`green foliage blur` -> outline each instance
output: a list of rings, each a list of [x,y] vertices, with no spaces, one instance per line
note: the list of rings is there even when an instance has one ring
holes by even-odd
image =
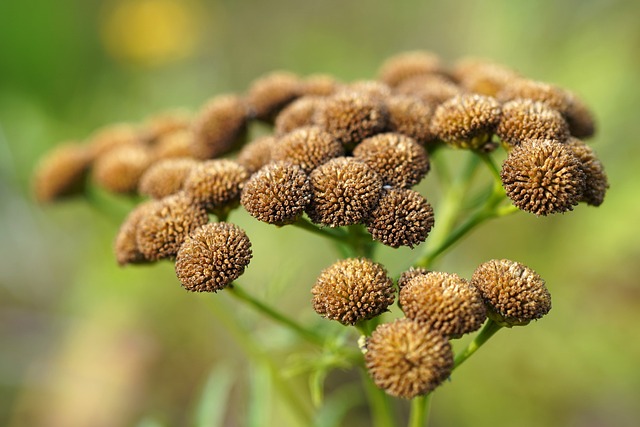
[[[30,175],[42,154],[64,140],[84,141],[96,129],[111,122],[138,122],[155,113],[181,106],[195,112],[211,95],[245,90],[253,79],[271,70],[286,69],[302,74],[331,73],[344,80],[372,78],[385,57],[409,49],[430,49],[449,61],[468,55],[493,59],[534,78],[562,85],[582,96],[598,117],[598,133],[591,143],[607,169],[611,187],[601,208],[578,206],[574,212],[546,219],[522,213],[487,225],[457,246],[439,267],[469,277],[477,264],[492,258],[510,258],[531,266],[545,278],[554,300],[550,315],[528,327],[502,331],[433,395],[432,426],[640,426],[640,283],[640,203],[638,197],[640,136],[640,2],[632,0],[450,1],[355,2],[332,0],[309,2],[286,0],[96,0],[0,1],[0,424],[7,426],[98,426],[295,425],[270,385],[263,366],[252,364],[226,324],[213,315],[227,306],[252,333],[251,339],[286,363],[289,356],[277,350],[293,338],[223,295],[192,295],[180,288],[171,264],[118,268],[110,247],[122,217],[106,215],[81,199],[39,207],[31,196]],[[242,282],[253,293],[308,324],[318,321],[311,308],[309,291],[318,272],[336,259],[332,249],[316,236],[257,223],[239,211],[230,218],[246,229],[254,245],[254,258]],[[381,252],[391,274],[397,274],[410,249]],[[347,425],[367,425],[367,410],[356,406]],[[343,371],[329,376],[330,389],[342,393]],[[225,413],[206,408],[211,399],[224,402]],[[292,376],[304,394],[306,377]]]

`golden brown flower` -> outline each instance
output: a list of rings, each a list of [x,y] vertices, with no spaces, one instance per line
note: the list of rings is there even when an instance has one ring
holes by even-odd
[[[407,189],[390,188],[384,190],[378,204],[370,214],[366,221],[367,228],[373,239],[391,247],[407,246],[412,248],[425,241],[434,224],[434,216],[432,207],[420,193]]]
[[[195,117],[192,125],[193,137],[191,149],[193,156],[202,159],[212,159],[231,151],[242,143],[242,138],[245,133],[248,120],[248,108],[246,102],[237,95],[220,95],[213,98],[204,105]]]
[[[132,125],[123,123],[119,123],[106,126],[97,130],[89,139],[89,145],[94,158],[99,157],[117,147],[129,145],[139,145],[142,141],[142,136],[140,131]]]
[[[312,289],[313,299],[313,306],[316,312],[323,317],[340,322],[345,325],[354,325],[359,322],[373,318],[386,311],[388,306],[394,302],[395,294],[393,283],[382,265],[364,258],[350,258],[339,261],[322,271]]]
[[[254,173],[270,162],[273,148],[276,142],[276,138],[271,135],[265,135],[257,138],[244,146],[238,154],[236,161],[245,168],[250,175]]]
[[[426,269],[421,267],[417,268],[411,267],[410,269],[402,273],[401,274],[398,280],[398,287],[401,291],[409,282],[409,281],[418,276],[424,275],[430,272],[430,271]]]
[[[191,124],[191,118],[188,112],[180,110],[174,110],[161,113],[148,118],[143,125],[141,131],[144,140],[151,143],[155,143],[164,137],[169,135],[189,128]]]
[[[391,96],[391,89],[389,86],[382,82],[374,80],[358,80],[347,85],[341,90],[346,93],[353,92],[359,93],[363,96],[367,96],[377,100],[384,101],[387,97]]]
[[[192,168],[200,163],[192,158],[175,158],[162,160],[154,164],[147,169],[140,179],[138,189],[139,193],[156,199],[160,199],[176,193],[182,189],[185,180]]]
[[[522,78],[514,79],[504,86],[501,91],[497,94],[497,98],[502,102],[506,102],[518,99],[528,99],[541,102],[563,114],[568,110],[570,104],[570,100],[565,90],[557,86],[548,83]]]
[[[303,86],[300,78],[296,75],[292,73],[284,71],[275,71],[260,78],[254,81],[251,85],[246,96],[249,105],[255,118],[263,121],[272,122],[278,113],[289,103],[301,95]]]
[[[213,212],[217,212],[223,209],[234,207],[239,201],[243,186],[249,176],[245,168],[237,162],[226,159],[216,159],[202,162],[192,169],[186,178],[183,186],[184,190],[194,201],[202,206],[209,211]]]
[[[340,157],[331,160],[313,171],[310,176],[310,180],[312,191],[312,198],[307,212],[312,221],[316,223],[333,227],[349,225],[363,222],[377,203],[382,191],[382,179],[365,164],[352,158]]]
[[[567,123],[560,113],[543,103],[526,99],[519,99],[505,103],[502,107],[502,115],[496,133],[504,144],[509,148],[517,145],[526,140],[539,139],[554,140],[552,141],[563,142],[569,137],[569,132]]]
[[[436,331],[430,330],[415,322],[405,318],[389,323],[379,325],[373,332],[366,344],[365,363],[370,375],[377,386],[393,396],[409,399],[428,394],[449,377],[454,365],[453,353],[449,341]]]
[[[609,188],[608,179],[603,166],[594,152],[593,149],[577,138],[568,138],[566,144],[581,163],[581,168],[585,176],[585,189],[580,200],[581,201],[593,206],[598,206],[602,204],[607,190]]]
[[[453,74],[462,87],[468,91],[488,96],[495,96],[507,85],[514,80],[520,78],[519,74],[509,68],[491,61],[475,58],[464,58],[455,64]]]
[[[472,332],[480,328],[486,319],[486,310],[480,293],[477,289],[464,279],[455,274],[439,272],[429,272],[431,273],[417,275],[413,278],[400,290],[399,303],[406,317],[423,325],[428,329],[439,331],[442,335],[452,338],[458,338],[465,334]]]
[[[67,143],[56,147],[44,156],[36,168],[34,172],[33,188],[36,199],[40,202],[49,202],[69,196],[73,196],[82,192],[86,181],[86,176],[91,163],[91,152],[86,146],[73,143]]]
[[[382,65],[379,71],[379,79],[388,85],[394,87],[398,85],[407,79],[414,76],[441,72],[443,68],[440,58],[433,53],[426,51],[408,51],[393,56],[387,59]]]
[[[326,74],[315,74],[307,77],[302,81],[301,90],[301,94],[305,96],[309,95],[314,96],[320,96],[322,97],[334,94],[342,85],[333,76]]]
[[[100,186],[114,193],[134,193],[137,189],[138,183],[142,175],[152,163],[152,156],[148,147],[136,143],[135,145],[124,145],[114,148],[100,156],[95,161],[92,172],[94,181]]]
[[[208,216],[205,210],[184,193],[180,192],[150,205],[150,207],[139,220],[136,229],[136,241],[138,249],[147,260],[153,261],[166,258],[173,258],[188,235],[194,230],[208,222]]]
[[[275,120],[274,130],[277,135],[282,135],[304,126],[308,126],[313,124],[313,117],[318,107],[322,101],[322,97],[310,96],[305,96],[295,100],[285,107],[278,115]]]
[[[442,75],[436,74],[426,74],[409,78],[402,82],[396,89],[397,94],[416,97],[433,108],[435,108],[442,103],[458,95],[463,94],[463,90],[449,79]]]
[[[507,158],[503,163],[501,173],[502,182],[508,196],[517,208],[539,215],[545,215],[572,210],[582,197],[585,186],[585,177],[580,162],[566,145],[552,141],[538,140],[524,141],[510,152]]]
[[[132,210],[121,225],[114,242],[114,251],[118,264],[120,265],[145,263],[149,261],[139,249],[136,237],[138,226],[142,218],[146,216],[148,213],[153,211],[154,207],[159,206],[160,202],[156,200],[152,200],[141,203]]]
[[[249,214],[261,221],[277,225],[285,225],[296,221],[303,213],[310,200],[311,190],[307,175],[299,166],[284,162],[274,162],[264,167],[253,175],[245,185],[242,193],[241,202]]]
[[[412,138],[421,145],[425,145],[435,139],[435,135],[431,132],[430,124],[433,111],[429,105],[416,97],[401,95],[390,96],[386,101],[386,104],[389,115],[389,130],[408,136]]]
[[[567,121],[571,135],[577,138],[588,138],[594,135],[595,131],[595,122],[593,114],[584,101],[574,94],[567,91],[567,95],[569,100],[569,104],[567,109],[564,114],[565,118]]]
[[[517,262],[505,259],[499,260],[494,259],[484,263],[477,267],[472,277],[471,282],[481,293],[487,308],[487,316],[500,325],[509,327],[528,324],[532,320],[539,319],[551,310],[551,297],[543,279],[533,270]]]
[[[231,223],[220,222],[206,224],[200,227],[187,237],[177,253],[175,266],[176,274],[182,285],[186,290],[196,292],[217,292],[230,284],[243,273],[252,258],[251,243],[246,234],[242,229]]]
[[[152,154],[154,159],[159,160],[163,159],[180,158],[193,157],[192,149],[194,137],[194,135],[191,129],[182,129],[162,136],[152,147]]]
[[[301,167],[305,173],[309,173],[314,169],[319,166],[334,158],[344,155],[344,150],[341,144],[334,138],[332,134],[317,126],[307,126],[295,130],[279,138],[272,150],[272,161],[286,161]]]
[[[428,155],[425,149],[410,137],[395,133],[382,133],[363,140],[354,150],[352,154],[355,158],[364,162],[383,178],[383,184],[401,188],[409,188],[420,182],[429,170],[430,166]]]

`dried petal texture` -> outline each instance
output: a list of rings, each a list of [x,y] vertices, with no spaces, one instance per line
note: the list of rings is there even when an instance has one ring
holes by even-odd
[[[387,59],[382,65],[379,71],[379,79],[388,85],[394,87],[398,85],[407,79],[414,76],[441,72],[443,70],[443,66],[439,57],[433,53],[426,51],[408,51],[393,56]]]
[[[100,186],[114,193],[133,193],[137,190],[139,181],[142,175],[151,164],[153,159],[150,151],[146,146],[135,144],[137,145],[124,145],[113,149],[107,152],[95,160],[92,172],[94,181]]]
[[[532,320],[539,319],[551,310],[551,297],[543,279],[534,271],[522,264],[506,259],[498,260],[494,259],[484,263],[477,267],[471,279],[471,284],[479,290],[487,307],[487,315],[499,324],[509,327],[528,324]]]
[[[297,129],[279,138],[272,152],[272,161],[287,161],[300,167],[308,174],[317,167],[334,158],[344,155],[344,150],[341,143],[336,140],[332,134],[317,126],[309,126]]]
[[[150,200],[139,205],[133,210],[129,214],[121,225],[114,242],[114,251],[118,265],[135,264],[150,262],[139,249],[136,237],[139,223],[150,212],[161,203],[156,200]]]
[[[497,98],[502,102],[506,102],[518,99],[528,99],[541,102],[563,114],[568,110],[570,103],[569,96],[565,90],[557,86],[543,82],[521,78],[512,80],[498,93]]]
[[[154,144],[164,137],[174,133],[188,129],[191,125],[191,116],[188,112],[180,110],[174,110],[155,115],[146,120],[141,131],[144,140]]]
[[[44,156],[36,168],[34,172],[33,188],[36,199],[40,202],[51,202],[58,199],[78,194],[83,191],[87,173],[91,163],[91,151],[85,146],[73,143],[68,143],[56,147]]]
[[[182,190],[184,182],[191,169],[198,165],[198,161],[188,158],[178,158],[174,159],[167,159],[159,161],[148,168],[142,176],[139,183],[138,193],[149,196],[155,199],[160,199],[178,192]]]
[[[288,133],[301,127],[312,125],[314,115],[322,101],[322,97],[312,96],[305,96],[295,100],[282,110],[275,119],[275,125],[274,130],[277,135],[282,135]]]
[[[401,83],[396,89],[397,94],[416,97],[433,108],[435,108],[442,103],[456,96],[463,94],[463,90],[449,79],[442,75],[434,74],[426,74],[409,78]]]
[[[397,248],[401,246],[407,246],[411,248],[425,241],[434,224],[434,215],[432,207],[423,196],[412,190],[391,188],[383,191],[383,194],[378,203],[366,221],[367,228],[373,239],[391,247]]]
[[[564,114],[564,116],[567,121],[571,135],[577,138],[589,138],[595,134],[595,120],[592,112],[582,99],[573,93],[567,92],[569,103],[568,107]]]
[[[307,212],[312,221],[318,224],[334,227],[362,223],[368,216],[377,203],[381,194],[383,184],[381,177],[365,164],[352,158],[341,157],[331,160],[314,170],[310,176],[310,180],[312,191],[312,198]]]
[[[332,76],[327,74],[315,74],[307,77],[302,81],[301,88],[301,94],[304,96],[319,96],[323,97],[332,95],[342,87],[342,84]]]
[[[405,135],[412,138],[421,145],[425,145],[431,142],[435,139],[435,135],[431,131],[430,124],[433,113],[433,109],[426,103],[416,97],[400,95],[396,95],[386,99],[386,104],[389,115],[389,122],[388,126],[391,131]]]
[[[140,144],[142,140],[141,132],[135,127],[129,124],[120,123],[107,126],[97,130],[89,139],[89,144],[93,158],[101,157],[106,153],[117,147],[123,146]]]
[[[398,280],[398,287],[401,291],[409,282],[409,281],[416,277],[424,275],[429,273],[430,271],[424,268],[418,267],[420,268],[415,268],[411,267],[410,269],[402,273],[401,274]]]
[[[379,325],[373,332],[366,345],[365,363],[370,375],[377,386],[393,396],[408,399],[427,394],[431,392],[449,377],[454,365],[453,353],[448,340],[436,331],[426,329],[421,325],[408,319],[398,319],[393,322]]]
[[[585,188],[580,201],[593,206],[600,206],[604,199],[606,192],[609,187],[608,179],[603,166],[593,150],[593,149],[577,138],[569,138],[566,144],[581,163],[581,168],[585,176]]]
[[[410,280],[400,291],[399,302],[406,317],[423,325],[427,329],[438,331],[443,335],[452,338],[458,338],[465,334],[472,332],[480,328],[486,319],[486,309],[479,291],[467,281],[455,274],[439,272],[431,272],[432,273],[418,275]]]
[[[383,184],[401,188],[409,188],[420,182],[429,171],[430,163],[426,150],[413,139],[398,133],[384,133],[365,139],[354,149],[353,154],[355,158],[364,162],[383,178]]]
[[[235,95],[218,95],[205,104],[195,117],[192,125],[193,137],[191,149],[193,156],[200,159],[212,159],[231,151],[242,141],[242,137],[245,133],[248,120],[248,107],[243,99]]]
[[[239,201],[242,189],[244,184],[249,177],[247,170],[237,162],[226,159],[217,159],[205,161],[192,168],[185,181],[183,187],[185,191],[194,201],[210,211],[215,211],[221,208],[233,206]]]
[[[443,103],[436,109],[432,122],[432,131],[442,140],[453,146],[461,148],[479,148],[489,141],[501,117],[501,109],[499,104],[494,98],[480,95],[467,94],[454,97]]]
[[[368,137],[381,132],[385,129],[388,121],[388,112],[381,101],[357,92],[342,92],[327,99],[317,113],[315,118],[315,122],[329,132],[348,149],[353,148],[359,142]]]
[[[386,311],[388,307],[394,302],[395,294],[393,283],[382,265],[363,258],[350,258],[337,262],[321,272],[312,290],[314,310],[320,315],[331,320],[335,320],[345,325],[354,325],[359,322],[373,318]]]
[[[545,215],[564,212],[572,210],[582,197],[585,186],[585,178],[581,163],[566,145],[551,141],[537,140],[523,142],[512,150],[502,165],[501,178],[507,195],[519,209],[539,215]]]
[[[163,199],[152,205],[139,221],[136,230],[136,240],[138,249],[146,259],[151,261],[175,257],[180,247],[190,233],[208,222],[208,216],[206,211],[185,194],[182,192]]]
[[[500,64],[488,60],[475,58],[464,58],[456,63],[453,70],[453,74],[456,79],[465,90],[487,96],[495,96],[506,86],[516,79],[520,78],[519,74],[513,70]]]
[[[300,78],[296,75],[292,73],[283,71],[277,71],[266,75],[254,81],[251,85],[246,96],[247,101],[252,111],[253,116],[259,120],[271,122],[284,107],[302,94],[302,83]]]
[[[251,243],[245,232],[237,226],[230,223],[221,222],[206,224],[194,231],[191,235],[187,237],[177,254],[175,266],[176,274],[182,285],[186,290],[196,292],[216,292],[226,287],[243,274],[252,257]]]
[[[519,145],[523,141],[527,140],[542,139],[564,142],[569,137],[569,129],[567,123],[560,113],[543,103],[526,99],[519,99],[505,103],[502,107],[502,116],[496,131],[501,140],[508,148]]]
[[[273,147],[275,146],[276,138],[271,135],[265,135],[257,138],[244,146],[238,154],[236,161],[246,169],[249,174],[253,174],[271,161]]]
[[[193,157],[192,149],[194,137],[194,135],[191,129],[182,129],[162,136],[152,147],[152,153],[155,160],[179,158]]]
[[[246,184],[242,192],[241,203],[250,215],[261,221],[277,225],[284,225],[294,222],[302,215],[310,200],[311,190],[307,174],[298,166],[284,162],[275,162],[266,166],[252,176]]]

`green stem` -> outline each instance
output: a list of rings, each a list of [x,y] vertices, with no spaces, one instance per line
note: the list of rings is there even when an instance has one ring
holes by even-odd
[[[428,420],[431,398],[431,393],[425,395],[413,398],[411,402],[411,409],[409,422],[408,427],[424,427],[428,425]]]
[[[337,242],[343,243],[345,239],[346,235],[342,230],[327,228],[321,228],[315,225],[305,218],[301,217],[295,222],[290,225],[292,225],[306,230]]]
[[[374,427],[395,427],[396,425],[389,396],[382,390],[377,387],[366,373],[362,370],[361,374],[363,383],[368,400]]]
[[[472,355],[487,341],[497,332],[503,327],[501,326],[489,318],[480,332],[470,344],[461,352],[454,357],[454,370],[457,368]]]

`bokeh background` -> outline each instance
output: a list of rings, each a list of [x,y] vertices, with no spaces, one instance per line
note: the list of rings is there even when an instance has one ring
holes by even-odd
[[[441,262],[441,267],[468,277],[479,262],[505,256],[532,266],[546,279],[555,303],[550,315],[528,327],[502,331],[433,396],[433,426],[542,426],[599,427],[640,425],[640,243],[640,163],[640,80],[640,2],[632,0],[450,1],[323,1],[87,0],[0,1],[0,424],[8,426],[88,426],[296,425],[296,420],[279,401],[264,367],[251,362],[228,317],[230,308],[250,333],[249,339],[287,365],[289,355],[278,353],[292,338],[268,321],[262,321],[223,295],[191,295],[180,289],[171,265],[118,268],[110,248],[120,221],[80,200],[43,207],[32,202],[29,176],[40,155],[64,140],[83,140],[95,129],[111,122],[140,121],[151,114],[178,107],[195,111],[213,94],[244,91],[253,79],[271,70],[286,69],[302,74],[331,73],[344,80],[371,78],[385,57],[409,49],[430,49],[449,61],[469,54],[505,63],[530,77],[562,85],[583,96],[598,118],[598,134],[591,142],[608,170],[611,188],[601,208],[579,207],[573,212],[546,219],[520,214],[490,224],[469,237]],[[252,292],[306,323],[316,322],[307,294],[316,275],[336,257],[318,237],[258,224],[238,212],[233,218],[252,236],[255,257],[243,281]],[[393,274],[411,254],[409,249],[382,252]],[[366,410],[357,407],[351,411],[349,425],[368,425]],[[330,377],[330,386],[338,389],[351,373],[338,372]],[[226,413],[218,414],[210,399],[223,402]],[[306,375],[292,377],[304,389]]]

